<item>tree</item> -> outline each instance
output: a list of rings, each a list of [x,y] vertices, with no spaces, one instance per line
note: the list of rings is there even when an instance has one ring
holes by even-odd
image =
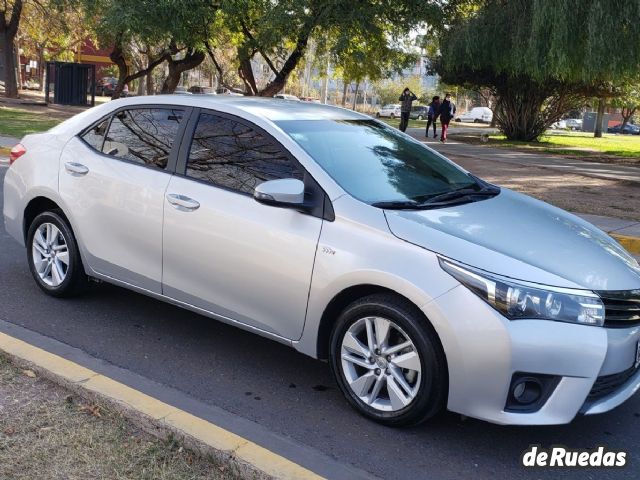
[[[17,53],[14,49],[15,45],[15,38],[17,34],[20,22],[23,6],[23,0],[13,0],[12,2],[8,1],[4,1],[0,11],[1,16],[0,21],[0,49],[2,50],[3,66],[3,72],[5,88],[5,96],[11,98],[17,98],[19,88],[17,66]]]
[[[640,82],[636,81],[627,83],[621,87],[621,95],[612,99],[611,105],[620,109],[623,120],[621,128],[624,129],[631,119],[640,109]]]
[[[283,0],[276,2],[265,0],[231,0],[220,3],[221,16],[220,27],[213,36],[220,33],[229,38],[236,49],[236,67],[247,95],[272,96],[282,90],[289,77],[304,57],[310,39],[316,32],[318,41],[329,35],[334,54],[346,61],[346,53],[350,44],[371,45],[369,55],[377,55],[378,51],[372,53],[373,45],[386,47],[388,41],[408,33],[418,25],[428,19],[438,22],[442,14],[442,2],[438,0],[381,0],[374,2],[355,2],[348,0]],[[261,58],[273,76],[264,84],[259,84],[254,75],[251,63]],[[214,64],[221,67],[215,46],[210,44],[208,50]],[[361,55],[352,64],[366,60]],[[219,71],[219,78],[225,78],[225,72]],[[455,1],[446,4],[459,3]]]
[[[109,58],[118,66],[118,83],[113,95],[117,99],[124,89],[124,85],[134,80],[147,76],[157,67],[165,62],[169,62],[169,74],[163,85],[163,92],[167,93],[174,92],[183,71],[196,66],[204,60],[204,43],[208,34],[208,26],[217,12],[217,4],[212,0],[141,0],[133,2],[128,0],[84,0],[87,12],[87,19],[93,22],[98,38],[102,44],[114,46]],[[144,55],[147,59],[144,66],[135,67],[133,57],[137,55]]]
[[[38,75],[40,83],[40,89],[44,91],[45,83],[45,62],[52,59],[71,61],[78,46],[92,35],[84,21],[82,15],[78,15],[77,9],[53,0],[26,1],[23,8],[22,19],[19,27],[18,38],[25,55],[36,58],[38,62]]]
[[[509,139],[530,141],[538,138],[550,124],[559,119],[562,114],[584,98],[593,96],[609,98],[615,94],[614,83],[619,79],[637,75],[640,69],[640,3],[623,0],[612,0],[605,2],[597,0],[487,0],[478,11],[474,11],[445,34],[438,69],[446,82],[491,88],[497,97],[495,112],[497,123]],[[611,45],[624,45],[625,48],[610,48]]]

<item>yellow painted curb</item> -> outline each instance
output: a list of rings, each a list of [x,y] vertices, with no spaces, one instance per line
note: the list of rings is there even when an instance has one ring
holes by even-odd
[[[626,250],[633,254],[640,255],[640,237],[636,237],[616,234],[614,233],[610,233],[610,236],[617,240]]]
[[[121,404],[125,404],[129,408],[178,431],[218,451],[229,455],[249,465],[270,477],[287,480],[322,480],[322,477],[290,460],[225,429],[147,395],[123,384],[61,357],[0,332],[0,349],[11,356],[30,363],[53,374],[62,379]]]

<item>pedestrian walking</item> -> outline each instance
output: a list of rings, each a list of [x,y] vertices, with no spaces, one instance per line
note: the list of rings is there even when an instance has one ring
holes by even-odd
[[[411,105],[413,101],[417,100],[416,96],[407,86],[403,91],[398,100],[401,102],[401,119],[399,129],[403,132],[405,132],[408,125],[411,109]]]
[[[440,142],[444,143],[446,142],[448,129],[450,121],[455,115],[456,111],[456,107],[451,98],[451,94],[447,93],[445,96],[445,98],[440,107],[441,136]]]
[[[440,98],[441,97],[437,96],[432,97],[432,102],[428,105],[427,124],[425,133],[425,137],[429,138],[429,129],[432,124],[433,126],[433,138],[437,138],[437,127],[436,122],[440,112]]]

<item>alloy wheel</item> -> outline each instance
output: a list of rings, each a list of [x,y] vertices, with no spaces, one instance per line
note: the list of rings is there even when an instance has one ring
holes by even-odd
[[[410,337],[394,322],[381,317],[365,317],[354,322],[345,333],[341,345],[341,363],[344,377],[351,391],[364,403],[378,411],[391,412],[402,410],[412,402],[418,393],[420,385],[422,367],[419,352]]]
[[[65,280],[69,267],[69,253],[66,239],[58,227],[52,223],[42,223],[37,229],[33,237],[32,246],[32,253],[35,269],[41,281],[47,285],[53,287],[57,287]]]

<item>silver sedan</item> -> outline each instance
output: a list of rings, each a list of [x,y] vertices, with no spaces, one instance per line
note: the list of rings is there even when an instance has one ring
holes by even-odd
[[[378,121],[348,110],[302,102],[237,97],[155,96],[114,101],[87,111],[44,133],[25,137],[13,150],[5,180],[4,217],[7,231],[26,247],[28,263],[36,283],[47,294],[66,298],[84,290],[90,277],[110,282],[274,339],[313,357],[328,360],[346,400],[365,416],[390,426],[417,424],[444,409],[502,424],[562,424],[578,415],[599,413],[615,408],[640,388],[640,266],[618,243],[588,223],[560,209],[483,181],[419,142]]]

